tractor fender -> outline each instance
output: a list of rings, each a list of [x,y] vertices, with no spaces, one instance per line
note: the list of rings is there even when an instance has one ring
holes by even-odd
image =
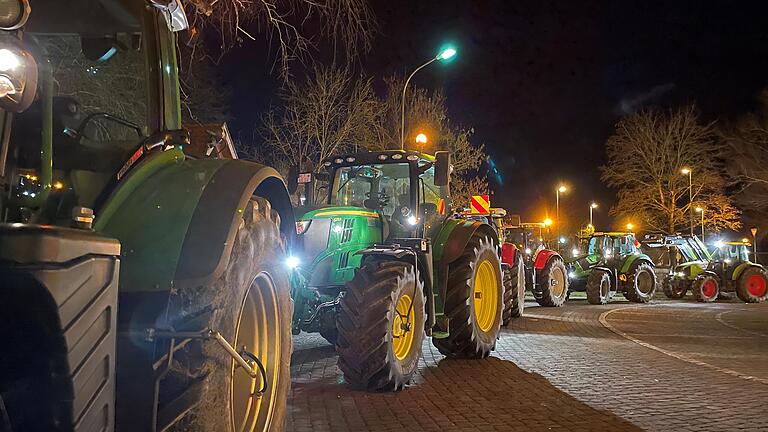
[[[764,271],[764,267],[762,265],[749,262],[745,262],[737,266],[734,270],[731,277],[732,281],[736,281],[747,268],[758,268]]]
[[[620,273],[625,274],[638,265],[642,263],[646,263],[654,267],[652,260],[647,255],[643,254],[636,254],[632,255],[625,259],[619,272]]]
[[[488,224],[475,220],[449,219],[444,225],[436,237],[434,244],[434,252],[435,260],[447,265],[459,258],[463,252],[470,239],[475,232],[480,231],[493,239],[499,239],[494,229]]]
[[[551,259],[558,258],[562,259],[559,253],[553,250],[546,249],[542,249],[536,253],[534,261],[534,269],[537,271],[542,270]]]
[[[502,264],[511,267],[515,265],[516,256],[519,252],[517,248],[514,244],[505,242],[501,247],[501,260]]]
[[[295,223],[291,201],[285,184],[278,172],[270,167],[240,160],[231,160],[219,169],[204,190],[196,207],[185,236],[174,280],[177,286],[200,286],[220,277],[226,268],[239,225],[240,215],[253,196],[265,198],[280,217],[280,229],[286,240],[288,248],[293,243],[295,232]]]

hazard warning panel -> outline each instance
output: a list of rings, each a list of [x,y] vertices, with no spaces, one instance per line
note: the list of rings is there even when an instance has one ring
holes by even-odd
[[[470,214],[477,214],[486,215],[490,214],[490,201],[488,195],[479,195],[475,196],[472,196],[470,202]]]

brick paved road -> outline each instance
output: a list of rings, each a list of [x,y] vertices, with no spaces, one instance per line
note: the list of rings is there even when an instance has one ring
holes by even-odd
[[[733,301],[706,305],[688,301],[657,301],[646,306],[620,302],[605,306],[589,306],[582,300],[572,300],[562,308],[527,307],[525,318],[516,321],[503,333],[492,358],[480,361],[458,361],[445,359],[426,340],[423,360],[415,383],[401,393],[375,394],[352,391],[342,383],[333,348],[316,335],[297,336],[292,366],[293,380],[288,429],[297,431],[430,430],[452,431],[479,430],[569,430],[576,431],[599,430],[768,430],[768,304],[748,305]]]

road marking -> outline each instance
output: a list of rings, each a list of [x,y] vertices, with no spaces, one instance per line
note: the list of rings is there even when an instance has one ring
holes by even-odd
[[[605,328],[626,339],[646,348],[653,350],[670,357],[692,364],[708,368],[712,370],[732,376],[749,381],[757,382],[768,385],[768,379],[748,375],[729,369],[717,366],[695,359],[679,353],[673,352],[649,343],[645,342],[626,333],[613,326],[607,321],[607,317],[614,312],[630,309],[635,309],[639,307],[649,307],[647,306],[627,306],[610,310],[602,313],[599,317],[599,321]]]
[[[715,318],[718,322],[727,327],[735,330],[745,332],[757,336],[764,337],[768,337],[768,334],[763,333],[742,328],[730,323],[729,323],[722,319],[722,316],[728,313],[739,311],[746,311],[743,309],[737,309],[735,310],[730,310],[724,311],[716,315]]]

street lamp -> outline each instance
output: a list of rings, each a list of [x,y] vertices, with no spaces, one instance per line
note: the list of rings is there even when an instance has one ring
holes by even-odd
[[[704,209],[701,207],[696,207],[695,210],[697,213],[701,213],[701,239],[703,243],[704,241],[705,234],[704,215]]]
[[[689,204],[690,234],[693,235],[694,226],[693,219],[692,196],[692,168],[685,167],[680,170],[683,175],[688,175],[689,179]]]
[[[626,226],[626,227],[629,232],[633,232],[632,231],[634,227],[635,226],[631,223],[628,223]]]
[[[415,141],[416,141],[417,144],[423,144],[423,145],[427,144],[428,140],[428,137],[423,133],[419,133],[416,137]]]
[[[405,105],[407,87],[411,79],[418,71],[434,62],[439,60],[446,62],[451,60],[457,53],[456,48],[448,47],[440,51],[436,56],[417,68],[410,74],[405,83],[403,88],[401,106],[401,150],[404,150],[404,139]]]
[[[567,191],[567,187],[563,185],[560,185],[556,190],[556,218],[555,220],[557,224],[557,235],[559,238],[560,234],[560,226],[559,205],[559,199],[561,193],[565,193]]]
[[[589,207],[589,224],[590,226],[594,226],[593,223],[593,209],[594,209],[598,208],[598,204],[594,202],[592,202]]]

